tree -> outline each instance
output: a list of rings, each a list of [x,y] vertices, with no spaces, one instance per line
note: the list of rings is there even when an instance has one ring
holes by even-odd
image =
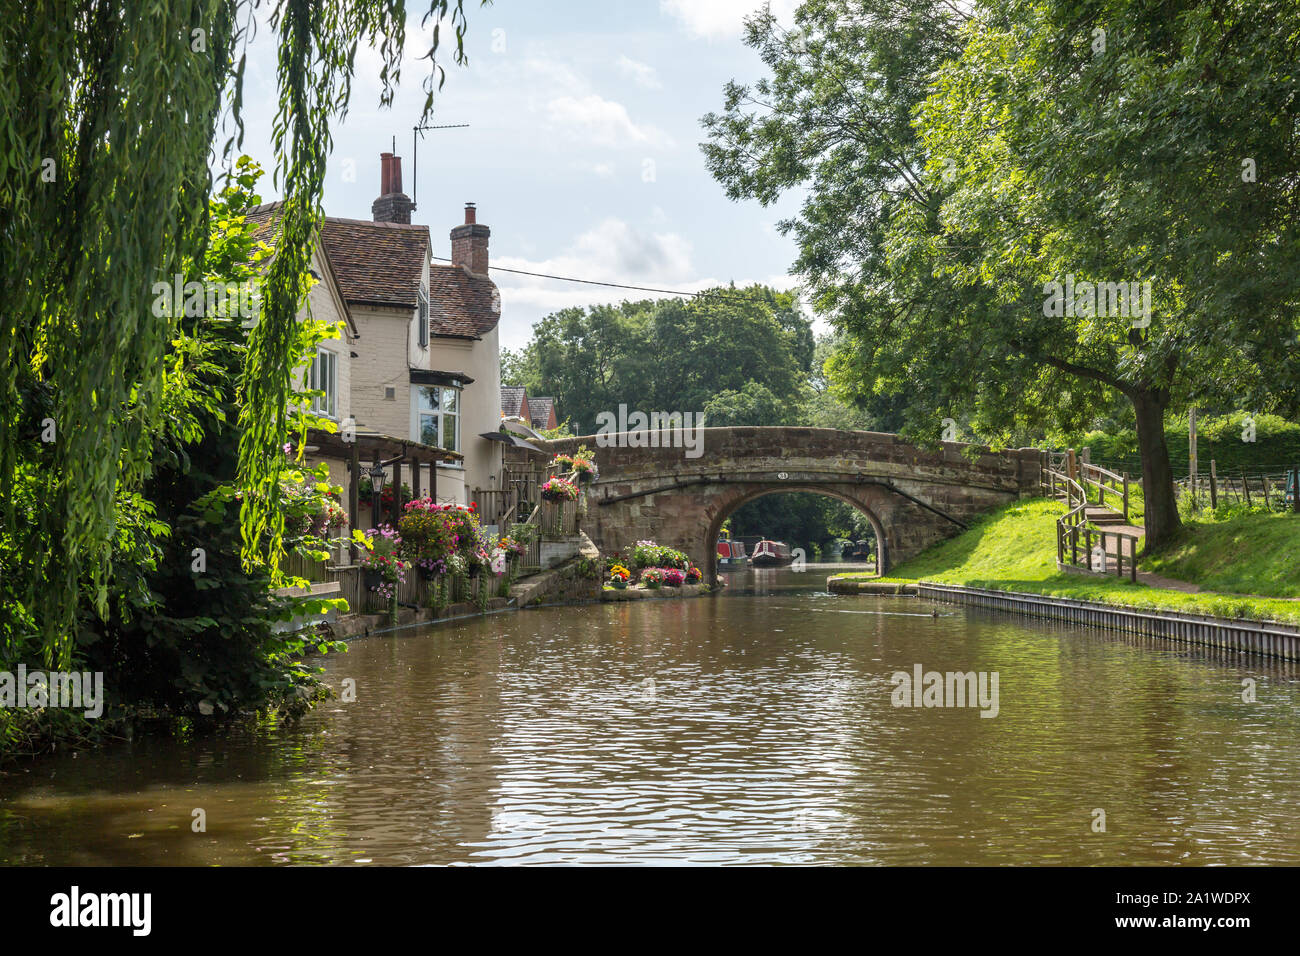
[[[47,661],[68,660],[81,577],[89,574],[98,611],[106,614],[116,488],[138,486],[151,468],[139,451],[159,414],[162,355],[175,330],[173,317],[151,310],[153,283],[179,272],[183,261],[198,262],[208,234],[209,156],[225,103],[240,136],[244,43],[258,0],[162,0],[153,4],[76,0],[67,4],[11,4],[0,24],[0,199],[0,303],[0,499],[9,574],[16,580],[5,626],[40,632]],[[403,0],[358,0],[344,4],[281,0],[269,18],[278,43],[279,104],[273,126],[278,182],[284,189],[283,246],[263,279],[261,318],[250,345],[242,383],[241,482],[246,489],[241,515],[245,562],[277,573],[284,527],[270,497],[283,471],[295,317],[305,292],[311,249],[322,215],[320,203],[333,122],[346,115],[358,41],[380,46],[382,103],[390,104],[405,41],[407,8]],[[458,60],[463,59],[464,0],[430,0],[426,20],[447,18],[455,29]],[[431,110],[436,66],[428,84],[424,115]],[[220,153],[229,162],[236,135]],[[122,415],[129,404],[142,414]]]
[[[1297,109],[1293,64],[1297,38],[1283,5],[1176,1],[992,0],[968,20],[941,3],[821,0],[801,6],[794,40],[766,16],[751,22],[749,36],[775,74],[752,98],[742,87],[729,88],[726,115],[706,117],[709,163],[731,194],[770,200],[787,188],[813,181],[796,230],[801,242],[800,272],[850,341],[838,362],[846,385],[875,393],[909,389],[908,419],[914,428],[946,416],[969,419],[980,434],[1000,443],[1031,429],[1077,428],[1121,394],[1134,408],[1143,467],[1148,549],[1164,545],[1179,527],[1163,424],[1166,412],[1226,390],[1264,397],[1294,356],[1300,269],[1296,268]],[[1151,321],[1056,307],[1048,284],[1068,280],[1084,303],[1100,283],[1151,282]],[[1254,159],[1255,181],[1244,179],[1245,157]]]
[[[741,391],[756,382],[788,410],[798,407],[815,348],[809,320],[800,314],[791,295],[757,286],[712,290],[691,301],[663,300],[560,310],[540,320],[526,349],[508,356],[508,375],[535,395],[555,395],[559,409],[580,435],[595,432],[599,412],[616,412],[620,404],[645,411],[701,412],[724,393]]]

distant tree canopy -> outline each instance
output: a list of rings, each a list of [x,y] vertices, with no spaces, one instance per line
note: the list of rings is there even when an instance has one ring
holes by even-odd
[[[850,394],[901,396],[908,430],[937,439],[945,416],[971,425],[978,437],[1001,444],[1085,426],[1120,399],[1132,408],[1143,472],[1148,548],[1167,544],[1179,527],[1164,420],[1194,405],[1250,405],[1262,412],[1293,408],[1300,369],[1300,87],[1295,68],[1300,42],[1294,0],[980,0],[804,0],[789,29],[765,9],[747,21],[746,41],[762,57],[767,75],[752,85],[728,84],[722,111],[704,117],[706,161],[731,198],[773,202],[791,190],[805,195],[799,214],[782,225],[800,244],[795,267],[817,308],[844,333],[832,366],[836,383]],[[1096,307],[1100,285],[1150,283],[1143,315]],[[1048,284],[1079,282],[1068,308],[1048,304]]]
[[[860,410],[840,399],[822,368],[832,349],[830,340],[816,341],[810,321],[799,312],[792,296],[759,285],[743,289],[717,289],[693,301],[652,300],[565,310],[547,316],[535,326],[532,339],[523,349],[502,353],[502,384],[525,386],[531,395],[554,395],[560,412],[578,435],[596,431],[598,414],[627,405],[629,410],[705,413],[707,426],[807,425],[836,428],[884,428],[898,420],[885,399],[864,400]]]

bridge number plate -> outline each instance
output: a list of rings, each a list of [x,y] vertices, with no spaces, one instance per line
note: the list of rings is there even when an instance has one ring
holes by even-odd
[[[788,473],[781,472],[777,474],[778,480],[786,480],[788,477]]]

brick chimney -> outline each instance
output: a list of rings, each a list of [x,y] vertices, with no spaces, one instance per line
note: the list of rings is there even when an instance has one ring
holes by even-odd
[[[400,157],[385,151],[381,156],[381,195],[372,204],[372,213],[374,222],[386,222],[410,224],[410,215],[415,206],[414,202],[402,192],[401,161]]]
[[[465,223],[452,229],[450,236],[452,243],[452,260],[454,265],[460,266],[473,274],[487,276],[489,268],[489,245],[490,229],[485,225],[477,224],[475,203],[467,203],[465,209]]]

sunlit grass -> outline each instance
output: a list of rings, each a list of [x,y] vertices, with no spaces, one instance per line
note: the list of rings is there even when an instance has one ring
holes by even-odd
[[[1141,583],[1057,571],[1054,520],[1066,510],[1061,503],[1041,498],[1013,503],[976,522],[967,531],[901,565],[881,580],[902,582],[931,581],[1113,603],[1142,608],[1158,608],[1230,617],[1263,619],[1300,623],[1300,602],[1278,598],[1300,595],[1299,555],[1300,517],[1252,515],[1221,522],[1190,523],[1179,543],[1158,561],[1143,559],[1141,568],[1209,589],[1193,594],[1155,588]],[[872,577],[868,574],[850,574],[845,577]]]

